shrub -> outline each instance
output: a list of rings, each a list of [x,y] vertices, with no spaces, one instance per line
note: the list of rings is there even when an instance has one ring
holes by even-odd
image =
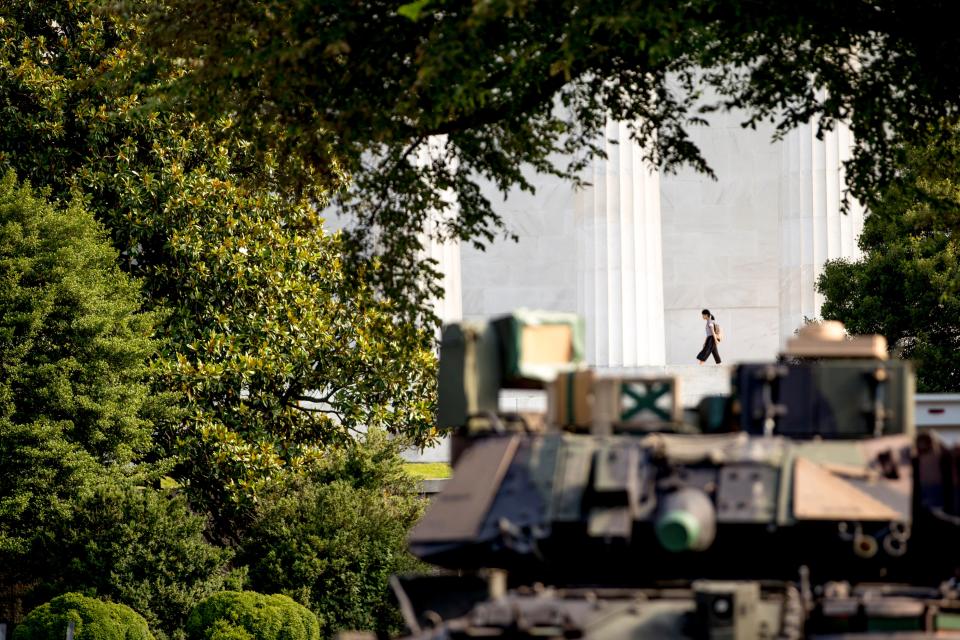
[[[225,591],[208,597],[199,603],[190,614],[186,627],[187,637],[191,640],[320,640],[320,627],[318,619],[311,611],[284,595],[266,595],[249,591]]]
[[[183,496],[171,496],[153,489],[112,487],[101,489],[78,505],[73,519],[52,532],[44,569],[45,582],[34,591],[41,595],[74,590],[104,596],[128,605],[141,612],[159,636],[162,631],[173,632],[182,628],[190,611],[199,600],[211,594],[241,584],[241,577],[231,584],[226,566],[232,554],[207,542],[204,537],[205,519],[190,512]]]
[[[389,579],[392,574],[414,569],[419,563],[406,551],[406,535],[420,514],[421,503],[414,490],[414,483],[403,471],[402,463],[393,449],[376,434],[371,434],[371,439],[334,458],[318,479],[301,482],[275,499],[265,502],[238,555],[239,559],[249,567],[251,587],[259,591],[285,593],[312,609],[322,621],[324,634],[330,638],[339,629],[394,630],[398,621],[398,613],[388,598]]]
[[[64,637],[69,621],[75,622],[75,640],[154,640],[143,617],[125,605],[103,601],[87,597],[77,593],[66,593],[33,610],[16,629],[13,635],[13,640],[50,640]]]

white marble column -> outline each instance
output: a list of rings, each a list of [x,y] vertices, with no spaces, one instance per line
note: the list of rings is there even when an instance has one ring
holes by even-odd
[[[577,310],[586,320],[588,363],[603,367],[628,367],[665,364],[665,352],[659,173],[644,162],[640,146],[630,139],[627,124],[608,122],[605,133],[607,159],[595,159],[585,178],[593,185],[578,192],[575,199],[575,227],[577,235]]]
[[[433,238],[424,238],[424,254],[437,262],[436,268],[442,274],[441,283],[443,290],[443,296],[433,301],[434,311],[443,324],[460,321],[462,317],[462,297],[461,276],[460,243],[456,240],[440,242]]]
[[[780,336],[782,345],[806,319],[819,317],[823,297],[815,291],[816,282],[826,261],[841,258],[857,259],[861,256],[857,241],[863,227],[864,210],[858,202],[851,200],[847,214],[842,213],[842,202],[846,185],[843,163],[850,158],[854,142],[851,132],[845,125],[837,124],[833,130],[825,133],[823,141],[816,138],[816,125],[807,124],[790,132],[783,141],[780,198]]]
[[[429,211],[426,227],[420,239],[423,246],[422,257],[436,261],[435,269],[441,274],[440,281],[443,293],[440,298],[433,300],[434,312],[443,324],[462,321],[462,290],[460,244],[459,240],[453,239],[442,241],[438,240],[437,235],[442,229],[446,221],[451,220],[459,214],[459,207],[454,194],[449,190],[442,193],[447,205],[443,211]],[[417,149],[417,164],[426,165],[444,157],[446,136],[433,136]]]

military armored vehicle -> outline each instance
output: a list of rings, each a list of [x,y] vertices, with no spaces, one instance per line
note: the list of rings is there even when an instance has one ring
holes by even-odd
[[[453,430],[455,466],[452,479],[410,535],[410,551],[449,573],[395,581],[395,589],[412,638],[536,637],[631,638],[901,638],[960,633],[960,598],[955,581],[960,561],[960,439],[948,432],[916,433],[913,415],[914,379],[908,361],[889,360],[882,336],[849,338],[836,322],[810,326],[793,340],[777,362],[740,364],[733,369],[730,396],[704,398],[695,411],[684,411],[679,402],[680,379],[606,377],[583,367],[582,323],[572,315],[523,312],[489,323],[451,325],[444,330],[441,349],[439,426]],[[547,415],[506,415],[497,404],[501,388],[541,386],[547,389]]]

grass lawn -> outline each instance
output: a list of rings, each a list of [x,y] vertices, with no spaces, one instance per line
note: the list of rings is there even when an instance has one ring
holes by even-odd
[[[451,474],[451,468],[449,464],[445,463],[405,463],[404,466],[408,473],[417,478],[424,479],[440,479],[449,478]]]

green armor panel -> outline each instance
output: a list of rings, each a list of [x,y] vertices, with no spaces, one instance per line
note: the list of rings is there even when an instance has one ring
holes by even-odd
[[[912,369],[909,362],[898,360],[883,361],[840,360],[819,362],[814,374],[815,387],[821,399],[818,418],[821,424],[835,424],[840,437],[870,437],[876,435],[913,434],[914,386]]]
[[[826,360],[783,364],[741,364],[735,371],[733,384],[742,430],[758,435],[772,429],[773,434],[797,438],[855,439],[897,434],[912,434],[914,429],[914,378],[909,362],[898,360],[883,361],[862,359]]]
[[[501,380],[500,351],[496,332],[492,326],[486,323],[457,323],[448,325],[442,331],[438,378],[438,405],[437,426],[443,430],[465,426],[469,416],[486,412],[497,413]]]

